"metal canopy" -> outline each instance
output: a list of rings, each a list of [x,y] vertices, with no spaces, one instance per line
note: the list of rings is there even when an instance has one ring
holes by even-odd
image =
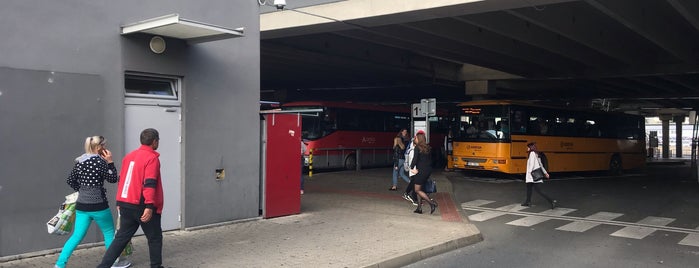
[[[230,29],[219,26],[198,22],[181,18],[178,14],[171,14],[165,16],[153,18],[121,26],[121,35],[127,35],[137,33],[143,33],[168,37],[185,40],[189,43],[200,43],[238,37],[243,37],[243,28]]]

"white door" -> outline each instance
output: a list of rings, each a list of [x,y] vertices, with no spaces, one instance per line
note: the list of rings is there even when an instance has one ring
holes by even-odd
[[[161,173],[164,195],[164,206],[162,214],[162,230],[181,229],[181,187],[182,183],[181,174],[182,169],[181,152],[181,135],[182,131],[181,122],[181,78],[153,75],[125,74],[125,154],[140,147],[140,132],[147,128],[155,128],[159,133],[160,140],[158,151],[160,153]]]
[[[154,128],[159,132],[160,140],[158,151],[160,153],[161,169],[161,175],[163,184],[164,198],[164,206],[162,216],[162,226],[163,230],[167,230],[180,229],[181,225],[180,219],[181,207],[181,136],[181,126],[180,115],[181,107],[166,107],[149,105],[126,105],[125,110],[125,153],[132,151],[140,146],[140,133],[143,129],[150,128]]]

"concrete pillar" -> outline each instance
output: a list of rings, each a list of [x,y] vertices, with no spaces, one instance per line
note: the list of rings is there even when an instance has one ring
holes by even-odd
[[[669,118],[665,118],[661,117],[662,125],[662,158],[669,158]]]
[[[673,119],[675,123],[676,127],[676,157],[681,159],[682,155],[682,126],[684,119],[684,115],[679,115],[681,116],[674,116]]]

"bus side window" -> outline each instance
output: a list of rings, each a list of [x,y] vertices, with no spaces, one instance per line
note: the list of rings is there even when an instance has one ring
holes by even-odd
[[[528,120],[527,134],[541,135],[541,131],[540,126],[536,117],[533,117]]]
[[[526,115],[521,111],[517,110],[512,113],[511,129],[512,133],[526,133],[527,131],[527,124],[523,121],[526,117]]]

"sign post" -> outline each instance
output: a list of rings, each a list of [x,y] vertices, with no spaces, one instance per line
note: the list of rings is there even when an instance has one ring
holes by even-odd
[[[415,103],[411,105],[411,124],[412,134],[413,137],[418,130],[423,130],[425,133],[427,143],[429,143],[430,132],[429,121],[429,116],[436,116],[436,98],[431,98],[429,99],[421,99],[421,103]]]

